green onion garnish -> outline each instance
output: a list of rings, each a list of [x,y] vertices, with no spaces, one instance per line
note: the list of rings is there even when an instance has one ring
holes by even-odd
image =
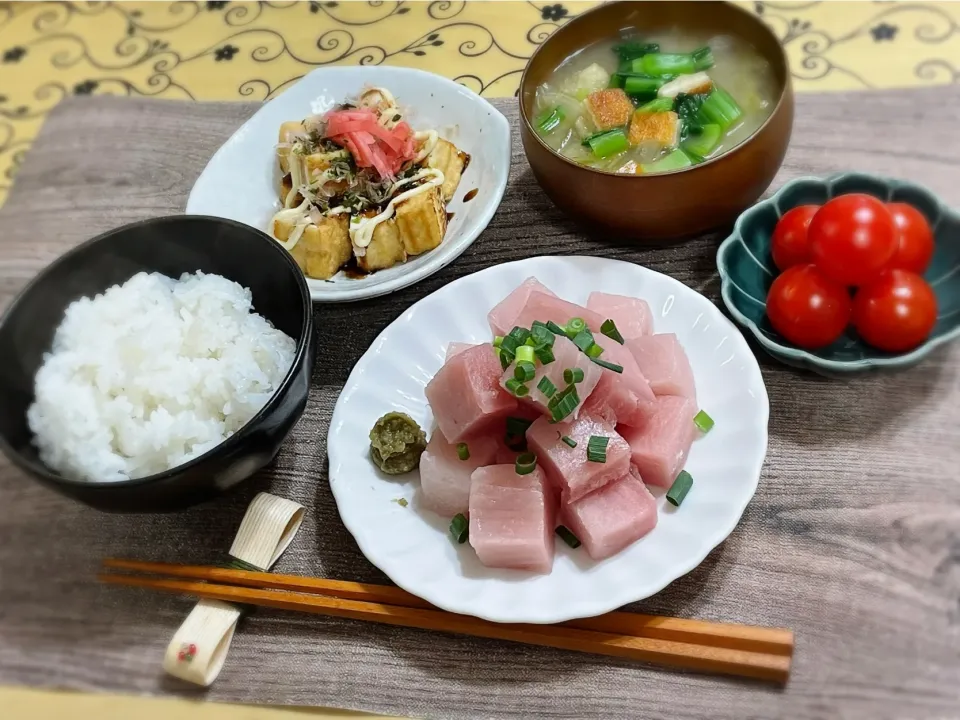
[[[536,371],[535,365],[531,362],[527,361],[518,361],[514,370],[514,378],[519,381],[524,383],[532,380],[535,375]]]
[[[537,463],[537,456],[533,453],[527,452],[517,456],[515,463],[515,470],[518,475],[523,475],[531,473],[535,470]]]
[[[524,362],[533,363],[535,356],[534,348],[525,344],[517,348],[515,357],[517,362]]]
[[[565,335],[565,329],[560,326],[551,320],[546,323],[546,328],[556,335]]]
[[[601,326],[601,333],[622,345],[626,342],[616,326],[615,322],[611,319],[606,319]]]
[[[587,456],[589,462],[606,463],[606,449],[610,438],[605,436],[599,436],[593,435],[588,439]]]
[[[565,444],[574,449],[577,445],[577,442],[568,436],[563,436],[561,439]]]
[[[579,406],[580,400],[574,385],[570,385],[565,391],[559,402],[551,410],[551,422],[555,423],[563,421],[567,417]]]
[[[495,347],[499,348],[502,344],[504,337],[499,335],[494,338],[493,343],[494,347]]]
[[[583,318],[575,317],[568,322],[565,331],[566,335],[571,339],[575,338],[578,334],[587,330],[587,326]]]
[[[575,549],[581,546],[580,540],[568,529],[564,526],[561,525],[556,528],[556,534],[571,548]]]
[[[462,442],[457,444],[457,455],[461,461],[465,461],[469,459],[470,455],[469,449],[467,443]]]
[[[450,533],[453,538],[458,544],[462,544],[467,541],[469,533],[469,523],[464,514],[460,513],[455,516],[451,521],[449,528]]]
[[[564,370],[563,378],[565,382],[569,384],[582,382],[584,378],[584,371],[580,368],[569,368]]]
[[[706,433],[710,431],[714,426],[715,422],[705,411],[700,410],[694,418],[694,422],[701,432]]]
[[[687,471],[683,470],[679,474],[666,495],[666,500],[675,506],[680,506],[685,497],[692,486],[693,482],[693,478]]]
[[[508,337],[514,338],[518,346],[523,345],[530,336],[530,331],[524,328],[517,326],[512,329],[508,335]]]
[[[550,346],[545,345],[541,345],[534,350],[536,356],[542,365],[547,365],[555,361],[555,357]]]
[[[548,399],[553,397],[556,393],[557,389],[553,382],[545,375],[540,380],[536,388]]]
[[[572,339],[573,343],[583,352],[585,352],[595,343],[592,335],[589,331],[585,330],[580,332],[574,337]]]
[[[585,352],[590,359],[595,359],[599,357],[604,351],[602,347],[594,342],[593,344],[589,346]]]
[[[535,343],[535,347],[545,346],[552,347],[555,341],[555,335],[545,325],[535,325],[531,331],[531,336]]]
[[[619,373],[623,373],[623,366],[597,358],[592,358],[592,361],[596,364],[606,369]]]
[[[558,106],[541,114],[535,121],[537,128],[541,134],[548,134],[558,127],[565,117],[564,110]]]
[[[507,380],[505,386],[508,392],[509,392],[517,397],[524,397],[528,395],[530,389],[522,382],[515,377]]]
[[[501,363],[502,369],[506,370],[513,361],[513,355],[510,354],[502,350],[502,348],[495,348],[495,352],[496,351]]]
[[[506,432],[508,437],[523,437],[533,421],[524,418],[509,416],[506,420]]]

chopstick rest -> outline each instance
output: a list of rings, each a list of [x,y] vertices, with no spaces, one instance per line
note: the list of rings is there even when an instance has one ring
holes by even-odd
[[[242,611],[234,605],[214,600],[200,600],[176,632],[168,646],[163,661],[163,668],[169,674],[191,683],[206,687],[213,683],[222,669]],[[268,571],[293,540],[302,523],[304,507],[295,502],[266,493],[258,493],[247,510],[228,554],[243,564],[259,571]]]

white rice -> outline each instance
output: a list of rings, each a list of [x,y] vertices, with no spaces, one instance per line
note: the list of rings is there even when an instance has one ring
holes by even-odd
[[[253,311],[250,291],[223,277],[199,273],[175,280],[157,273],[141,273],[95,297],[78,299],[69,306],[35,380],[36,399],[28,411],[28,422],[43,462],[67,477],[90,481],[113,481],[146,476],[181,464],[218,445],[248,422],[275,392],[293,362],[296,342]]]

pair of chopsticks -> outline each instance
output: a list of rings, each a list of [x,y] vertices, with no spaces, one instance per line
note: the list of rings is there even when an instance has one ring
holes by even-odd
[[[615,657],[699,671],[745,677],[785,684],[789,677],[794,644],[793,632],[789,630],[619,612],[552,625],[520,624],[500,624],[443,611],[396,587],[201,566],[192,566],[107,558],[103,567],[164,577],[145,577],[127,574],[100,574],[99,579],[106,583],[182,593],[200,598],[488,638]]]

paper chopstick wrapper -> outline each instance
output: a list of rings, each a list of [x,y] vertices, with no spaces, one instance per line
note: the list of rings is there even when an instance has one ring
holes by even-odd
[[[236,606],[220,601],[201,599],[174,635],[166,650],[163,667],[166,672],[185,681],[206,687],[213,683],[222,669],[242,610]],[[268,571],[290,544],[302,524],[304,508],[298,503],[265,493],[258,493],[248,508],[229,552],[230,556],[258,570]]]

